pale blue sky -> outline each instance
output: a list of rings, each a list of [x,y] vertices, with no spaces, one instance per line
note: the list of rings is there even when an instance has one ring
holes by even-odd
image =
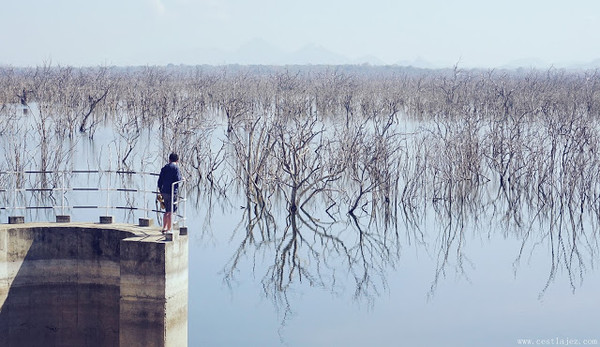
[[[218,57],[225,62],[241,47],[258,39],[287,52],[293,52],[307,45],[316,45],[351,59],[372,55],[387,63],[394,63],[422,58],[431,62],[448,65],[458,62],[465,66],[495,67],[520,59],[538,59],[548,64],[587,62],[600,58],[600,0],[510,0],[498,1],[464,0],[449,1],[433,0],[403,1],[379,0],[360,1],[342,0],[305,0],[301,1],[265,0],[115,0],[93,1],[69,0],[0,0],[0,64],[18,66],[38,65],[48,62],[64,65],[134,65],[178,63],[192,64],[211,63]],[[230,59],[243,63],[244,57],[239,55]]]

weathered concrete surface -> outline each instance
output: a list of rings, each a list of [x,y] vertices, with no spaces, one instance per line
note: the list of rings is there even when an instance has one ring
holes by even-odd
[[[187,237],[176,235],[173,241],[165,242],[157,228],[147,228],[123,224],[63,223],[29,223],[16,225],[0,225],[0,346],[187,346],[188,248]]]
[[[121,297],[120,330],[132,332],[125,334],[120,334],[120,346],[128,346],[140,343],[145,346],[162,346],[163,339],[165,345],[174,346],[187,346],[188,256],[187,237],[179,237],[175,236],[173,241],[157,243],[144,241],[137,237],[129,238],[122,241],[121,246],[121,274],[120,279]]]

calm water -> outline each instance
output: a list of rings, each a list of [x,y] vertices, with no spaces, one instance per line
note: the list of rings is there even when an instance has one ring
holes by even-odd
[[[418,228],[400,221],[397,228],[373,224],[363,215],[357,222],[364,234],[362,239],[353,220],[344,213],[335,225],[318,207],[311,210],[320,227],[310,228],[315,224],[298,222],[298,229],[287,228],[285,208],[274,204],[275,228],[270,231],[272,237],[263,237],[258,227],[248,234],[245,199],[238,194],[229,194],[227,198],[210,197],[203,189],[188,205],[189,247],[189,346],[516,346],[523,339],[555,339],[600,340],[600,299],[600,275],[597,270],[598,233],[589,220],[588,235],[580,235],[589,246],[581,263],[574,258],[574,249],[564,250],[565,245],[548,223],[536,224],[530,231],[499,222],[484,210],[476,223],[470,218],[463,228],[429,210]],[[73,143],[75,147],[71,169],[116,168],[117,153],[124,151],[125,144],[108,129],[97,131],[93,141],[81,138]],[[148,153],[136,157],[137,170],[157,172],[164,163],[160,155],[169,149],[152,148]],[[299,261],[295,268],[277,252],[278,241],[296,238],[294,245]],[[91,210],[71,211],[73,221],[94,221],[105,211]],[[112,211],[118,221],[135,222],[142,212]],[[52,212],[29,212],[27,220],[52,220]],[[129,198],[137,205],[153,204],[153,197],[137,196]],[[139,188],[154,185],[135,178],[125,184]],[[153,146],[152,138],[142,137],[138,146]],[[95,183],[99,178],[79,178],[82,185]],[[103,195],[88,195],[86,199],[105,200]],[[278,287],[276,279],[283,279],[284,287]],[[2,210],[2,218],[6,220],[8,211]],[[31,147],[29,153],[37,153],[37,147]],[[33,159],[28,168],[34,167],[37,159]],[[113,196],[114,204],[123,197]],[[572,234],[565,232],[563,237],[568,239]],[[5,141],[4,151],[10,150]]]
[[[244,261],[258,265],[244,264],[237,275],[237,281],[229,288],[223,282],[222,270],[239,243],[240,235],[231,236],[241,213],[234,209],[226,212],[209,227],[191,227],[190,268],[190,342],[201,345],[278,345],[282,343],[295,346],[443,346],[505,346],[518,345],[518,339],[580,338],[598,338],[598,322],[600,305],[597,295],[600,284],[600,278],[591,265],[583,275],[583,281],[573,290],[564,269],[560,269],[544,292],[553,263],[547,245],[541,244],[532,252],[528,246],[526,258],[516,267],[515,261],[522,243],[520,239],[512,236],[504,237],[502,231],[492,231],[489,237],[465,231],[462,249],[465,258],[462,270],[458,269],[456,253],[451,252],[445,272],[431,291],[439,264],[435,239],[440,229],[432,226],[426,230],[428,245],[401,243],[400,256],[393,266],[384,269],[385,287],[379,284],[378,293],[368,297],[355,297],[356,284],[353,277],[343,265],[336,269],[337,280],[334,287],[312,287],[306,282],[295,284],[288,294],[292,312],[282,326],[284,308],[278,307],[266,296],[261,283],[265,270],[273,261],[273,254],[248,250]]]

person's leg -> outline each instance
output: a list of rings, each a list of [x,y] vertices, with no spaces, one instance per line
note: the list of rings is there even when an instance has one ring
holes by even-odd
[[[163,232],[166,230],[171,230],[171,223],[173,207],[171,204],[171,195],[169,194],[163,194],[164,201],[165,207],[165,213],[163,219]]]
[[[166,230],[171,230],[171,219],[172,213],[170,212],[166,212],[163,219],[163,231]]]

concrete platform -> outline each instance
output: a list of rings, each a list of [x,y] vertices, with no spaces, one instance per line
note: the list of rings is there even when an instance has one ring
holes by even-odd
[[[167,241],[158,226],[144,227],[130,224],[70,223],[26,223],[22,224],[0,224],[0,346],[72,345],[85,346],[187,346],[188,262],[188,237],[175,232],[171,241]]]

